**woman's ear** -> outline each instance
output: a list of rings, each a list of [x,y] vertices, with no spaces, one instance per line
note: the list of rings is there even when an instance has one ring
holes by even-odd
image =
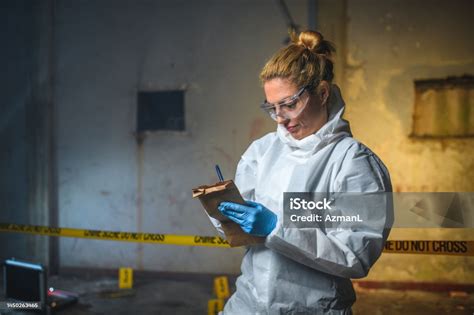
[[[321,81],[318,87],[318,95],[320,98],[320,99],[322,106],[326,106],[329,98],[330,93],[330,89],[329,84],[328,82],[323,80],[324,81]]]

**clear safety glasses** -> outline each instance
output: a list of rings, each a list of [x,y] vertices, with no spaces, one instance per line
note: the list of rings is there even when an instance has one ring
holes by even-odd
[[[273,120],[277,121],[278,115],[284,119],[292,119],[298,116],[304,109],[308,101],[309,97],[302,99],[304,92],[307,88],[307,85],[298,91],[295,95],[288,97],[277,103],[269,103],[265,100],[260,106],[266,113],[268,113]]]

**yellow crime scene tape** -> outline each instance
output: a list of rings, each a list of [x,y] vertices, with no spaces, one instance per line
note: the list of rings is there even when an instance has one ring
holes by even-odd
[[[228,243],[224,238],[216,236],[179,235],[168,234],[124,232],[82,229],[66,228],[56,228],[44,226],[12,224],[0,223],[0,232],[11,232],[50,236],[65,237],[81,238],[103,240],[146,243],[188,246],[230,247]]]
[[[474,241],[454,240],[389,240],[385,242],[384,253],[393,253],[416,254],[441,255],[466,256],[474,256]]]
[[[61,237],[67,237],[117,241],[187,246],[197,246],[220,247],[230,248],[228,243],[223,237],[215,236],[183,235],[132,232],[126,232],[97,230],[66,228],[58,228],[43,226],[0,223],[0,232],[9,232]],[[468,240],[388,240],[385,245],[383,253],[425,254],[436,255],[474,256],[474,241]]]

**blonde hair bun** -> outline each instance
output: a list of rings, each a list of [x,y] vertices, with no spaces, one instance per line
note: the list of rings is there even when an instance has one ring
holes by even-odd
[[[312,51],[316,50],[317,46],[323,41],[323,35],[315,31],[304,31],[299,34],[299,35],[295,44],[302,46]]]
[[[293,31],[291,31],[290,36],[293,44],[299,46],[303,47],[314,53],[325,55],[327,58],[331,58],[335,51],[334,47],[332,43],[324,39],[323,35],[319,32],[310,30],[305,30],[307,31],[303,31],[298,35]]]

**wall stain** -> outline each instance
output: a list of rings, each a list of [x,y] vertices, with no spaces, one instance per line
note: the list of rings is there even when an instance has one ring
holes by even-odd
[[[137,232],[142,232],[143,230],[142,218],[143,210],[143,184],[144,162],[144,141],[146,137],[146,133],[136,133],[137,149],[137,184],[136,207],[136,222]],[[139,243],[137,246],[137,270],[143,270],[143,244]]]
[[[256,139],[262,134],[264,125],[264,119],[261,117],[253,119],[253,120],[250,125],[249,135],[248,137],[251,141]]]
[[[228,164],[229,165],[233,165],[234,161],[234,158],[228,153],[221,148],[216,146],[213,146],[213,149],[223,156],[225,160]]]

